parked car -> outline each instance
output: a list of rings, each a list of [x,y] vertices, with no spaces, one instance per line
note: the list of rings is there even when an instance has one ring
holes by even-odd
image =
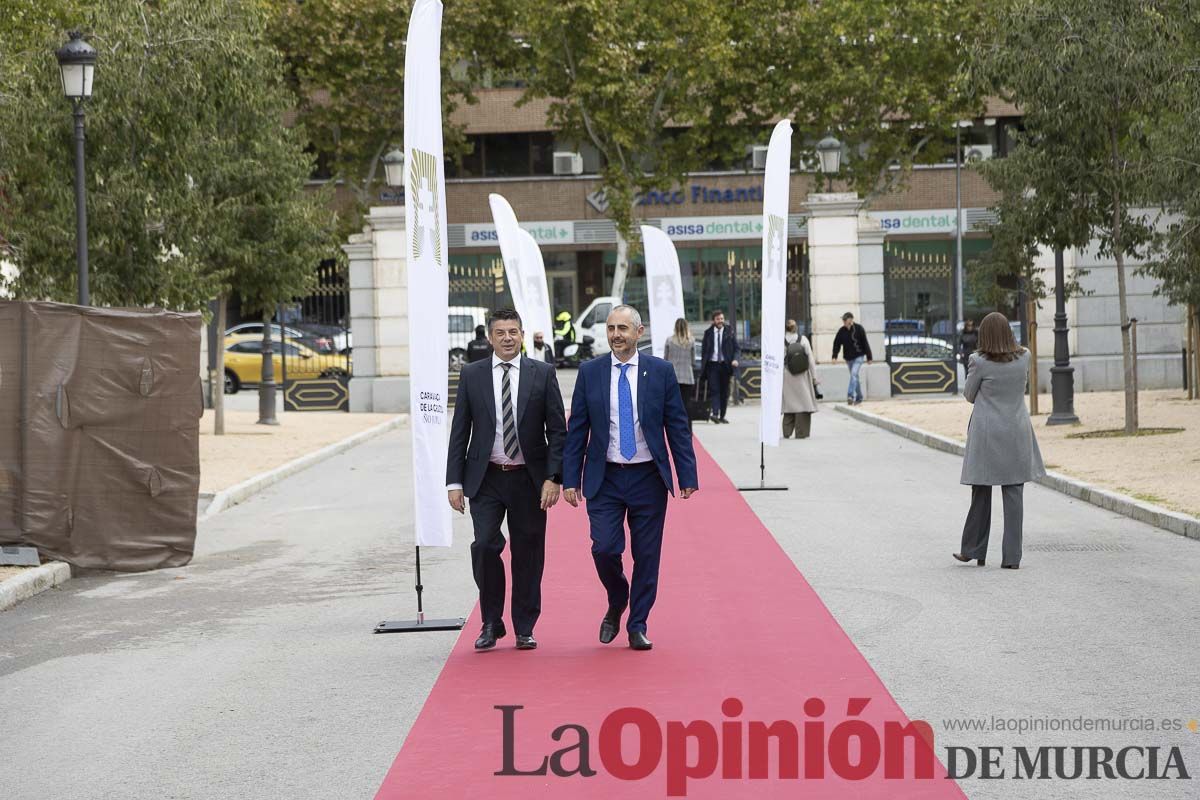
[[[271,335],[273,340],[278,340],[285,337],[321,353],[327,353],[340,352],[336,345],[334,338],[309,330],[307,326],[293,325],[282,327],[276,323],[271,323]],[[227,329],[225,333],[226,337],[231,336],[253,336],[261,340],[265,325],[261,322],[245,322]]]
[[[347,328],[337,325],[328,325],[305,322],[297,322],[292,325],[305,333],[305,340],[311,339],[316,341],[320,346],[316,348],[320,352],[328,352],[345,353],[352,350],[352,332]]]
[[[486,325],[489,309],[483,307],[451,306],[448,310],[449,356],[449,367],[451,371],[460,370],[465,363],[467,345],[475,336],[475,328],[480,325]]]
[[[885,345],[891,361],[900,362],[950,360],[956,360],[956,353],[952,343],[935,337],[902,335],[886,335],[885,340]]]
[[[225,394],[234,394],[244,386],[257,386],[261,380],[262,362],[262,339],[261,326],[258,335],[235,335],[225,337]],[[306,379],[321,377],[339,367],[331,367],[324,363],[316,351],[294,340],[283,342],[272,339],[274,370],[278,380],[282,375],[282,355],[286,347],[289,363],[289,378]]]

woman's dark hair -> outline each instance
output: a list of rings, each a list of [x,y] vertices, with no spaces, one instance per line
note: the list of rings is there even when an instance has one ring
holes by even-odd
[[[506,321],[513,320],[517,321],[519,328],[523,329],[523,324],[520,315],[513,309],[507,308],[495,311],[489,316],[488,323],[488,332],[490,333],[494,324],[499,321]]]
[[[979,335],[977,352],[992,361],[1001,362],[1008,362],[1013,360],[1025,350],[1016,342],[1007,318],[1001,312],[992,312],[983,318],[978,329]]]

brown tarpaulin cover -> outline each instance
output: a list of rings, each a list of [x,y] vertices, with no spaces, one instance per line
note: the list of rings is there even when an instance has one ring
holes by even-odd
[[[201,316],[156,310],[90,308],[61,304],[0,301],[0,543],[33,546],[45,557],[83,567],[133,571],[184,565],[191,559],[195,542],[199,477],[199,420],[203,412],[199,368]]]

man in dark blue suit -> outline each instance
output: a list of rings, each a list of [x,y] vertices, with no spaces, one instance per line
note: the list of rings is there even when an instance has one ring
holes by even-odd
[[[600,627],[600,642],[607,644],[615,638],[626,607],[630,611],[626,627],[631,648],[648,651],[653,646],[647,636],[647,619],[656,597],[667,496],[674,489],[670,463],[673,458],[683,500],[698,490],[696,462],[687,415],[671,362],[638,352],[637,343],[644,330],[638,310],[623,304],[613,309],[607,319],[607,334],[612,354],[589,360],[580,366],[573,396],[563,460],[564,499],[574,507],[579,503],[580,486],[587,501],[594,563],[608,597],[608,608]],[[622,570],[626,518],[629,524],[630,546],[634,563],[631,587]]]

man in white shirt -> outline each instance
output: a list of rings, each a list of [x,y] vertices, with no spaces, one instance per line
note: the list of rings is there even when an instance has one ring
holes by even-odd
[[[540,612],[540,587],[544,563],[546,511],[558,501],[565,428],[563,402],[552,364],[519,355],[524,335],[519,315],[513,310],[500,310],[489,319],[489,339],[494,349],[493,357],[465,365],[461,371],[448,449],[447,480],[448,501],[453,509],[463,514],[469,497],[475,537],[471,548],[474,577],[479,591],[482,626],[475,648],[490,649],[507,633],[502,619],[505,597],[505,570],[500,556],[506,544],[500,528],[506,516],[512,549],[512,617],[518,649],[529,650],[538,647],[532,631]]]
[[[698,489],[695,457],[687,416],[671,362],[638,352],[636,343],[645,330],[637,310],[623,304],[613,309],[606,322],[611,357],[595,358],[581,365],[575,388],[563,462],[564,499],[576,507],[581,495],[587,499],[593,559],[609,604],[600,626],[600,641],[606,644],[614,640],[626,607],[630,612],[626,627],[631,649],[648,651],[653,646],[647,636],[647,619],[655,600],[668,493],[673,493],[672,460],[684,500]],[[629,542],[634,564],[631,584],[625,577],[622,562],[626,519],[629,526]]]

